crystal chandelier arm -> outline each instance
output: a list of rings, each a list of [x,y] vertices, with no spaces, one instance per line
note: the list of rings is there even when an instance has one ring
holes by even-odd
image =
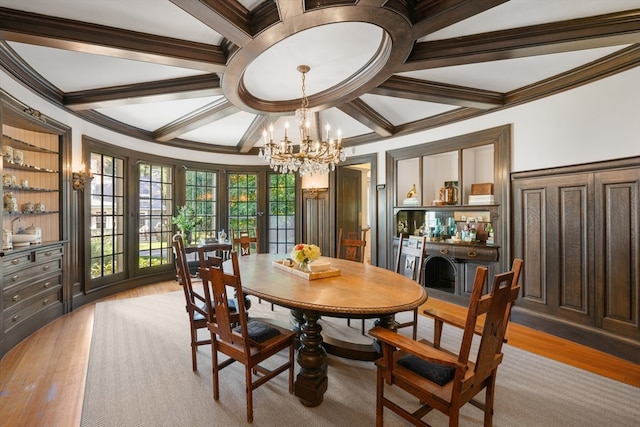
[[[301,176],[308,173],[327,173],[335,169],[335,165],[347,158],[341,145],[341,133],[339,129],[337,143],[331,137],[330,133],[331,127],[326,124],[326,140],[322,140],[322,129],[319,111],[314,113],[318,141],[311,140],[311,123],[308,113],[309,102],[306,94],[305,79],[310,67],[301,64],[297,69],[302,75],[302,87],[301,107],[295,111],[296,123],[300,131],[300,144],[297,152],[295,151],[292,143],[288,138],[288,123],[285,124],[284,137],[278,144],[273,141],[273,125],[269,126],[268,137],[266,129],[263,133],[264,145],[260,150],[260,157],[269,163],[271,168],[280,173],[299,172]]]

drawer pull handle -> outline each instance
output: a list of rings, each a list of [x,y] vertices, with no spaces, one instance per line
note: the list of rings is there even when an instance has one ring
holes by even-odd
[[[14,281],[14,282],[18,280],[19,280],[20,276],[19,275],[15,275],[13,276],[12,277],[12,281]]]
[[[20,263],[20,259],[13,259],[15,260],[11,260],[11,263],[14,265],[18,265]]]
[[[448,254],[448,249],[444,248],[441,248],[439,252],[444,255]]]
[[[17,294],[13,296],[12,299],[15,302],[20,300],[20,296],[21,295]]]
[[[52,282],[45,282],[43,286],[45,288],[49,288],[51,283]]]
[[[50,265],[47,265],[43,266],[43,271],[46,271],[50,269]]]
[[[43,300],[43,305],[45,305],[49,303],[49,299],[48,298]]]
[[[48,257],[52,255],[52,252],[50,251],[48,251],[43,254]]]
[[[15,322],[20,318],[20,315],[15,315],[12,317],[12,321]]]
[[[477,256],[477,252],[475,250],[472,250],[468,251],[467,255],[470,257],[475,257]]]

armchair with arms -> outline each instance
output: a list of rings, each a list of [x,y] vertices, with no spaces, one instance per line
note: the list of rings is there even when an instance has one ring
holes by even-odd
[[[377,361],[376,426],[382,427],[384,420],[384,407],[388,408],[414,425],[427,426],[422,418],[434,409],[448,415],[450,427],[459,426],[460,408],[468,402],[484,411],[484,426],[492,426],[494,394],[497,369],[503,358],[501,350],[512,303],[518,295],[519,287],[512,287],[514,272],[501,273],[495,276],[491,293],[483,296],[482,292],[487,274],[487,268],[478,267],[476,274],[461,345],[457,354],[441,349],[434,348],[430,343],[414,340],[381,327],[373,328],[369,333],[379,340],[382,346],[382,357]],[[385,387],[396,387],[414,396],[421,405],[413,413],[392,400],[389,394],[385,395]],[[470,358],[471,346],[478,316],[485,314],[485,321],[475,360]],[[482,390],[486,390],[484,402],[474,399]]]

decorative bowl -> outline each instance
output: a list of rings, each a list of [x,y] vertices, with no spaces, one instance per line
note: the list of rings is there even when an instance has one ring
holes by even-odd
[[[15,234],[12,236],[13,246],[16,247],[29,246],[31,243],[36,241],[38,237],[34,234]]]
[[[322,272],[328,270],[331,266],[332,265],[328,262],[324,261],[317,261],[309,264],[309,270],[312,272]]]

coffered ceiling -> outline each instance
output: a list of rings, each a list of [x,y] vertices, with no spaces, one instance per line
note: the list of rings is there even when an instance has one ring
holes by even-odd
[[[640,0],[319,0],[0,0],[0,67],[53,102],[94,123],[159,144],[212,152],[255,154],[263,142],[262,131],[273,123],[275,139],[280,139],[285,123],[295,124],[294,111],[301,103],[301,74],[295,69],[302,64],[310,66],[304,85],[315,121],[313,133],[325,136],[325,124],[342,131],[344,146],[353,146],[427,129],[548,96],[639,65],[640,61]]]

